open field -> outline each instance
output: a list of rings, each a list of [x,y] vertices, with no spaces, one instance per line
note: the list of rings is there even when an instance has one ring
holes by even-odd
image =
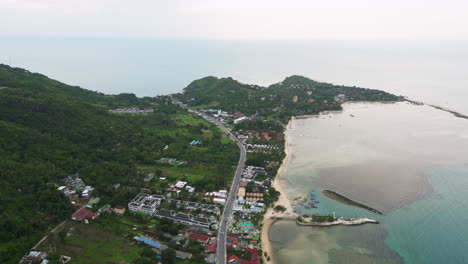
[[[88,224],[73,222],[66,225],[63,230],[69,234],[65,243],[61,243],[59,237],[47,239],[40,247],[44,249],[48,249],[55,244],[56,250],[58,253],[72,257],[74,263],[92,264],[90,263],[120,263],[118,264],[130,263],[135,259],[139,258],[142,248],[138,248],[133,240],[109,232],[105,232],[98,224]]]
[[[189,167],[176,167],[170,166],[150,165],[146,165],[140,164],[136,166],[139,170],[147,172],[154,172],[156,169],[161,170],[163,177],[176,178],[179,180],[199,180],[208,177],[215,177],[218,173],[218,169],[213,165],[198,164],[194,164]]]

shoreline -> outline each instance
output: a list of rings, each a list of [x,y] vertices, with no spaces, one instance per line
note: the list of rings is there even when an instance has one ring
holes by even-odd
[[[261,247],[264,253],[265,251],[270,258],[270,261],[267,261],[267,258],[263,253],[262,258],[265,263],[275,263],[272,254],[272,248],[271,243],[269,239],[269,231],[273,223],[279,220],[278,217],[289,215],[293,215],[294,208],[291,203],[279,182],[280,178],[284,171],[287,165],[289,158],[288,131],[291,128],[294,117],[292,117],[288,123],[284,131],[285,139],[285,156],[279,169],[278,170],[274,180],[273,179],[272,185],[280,194],[278,201],[275,202],[271,208],[268,208],[264,215],[262,222],[261,241]],[[286,207],[286,211],[282,213],[276,213],[273,209],[276,205],[280,205]]]

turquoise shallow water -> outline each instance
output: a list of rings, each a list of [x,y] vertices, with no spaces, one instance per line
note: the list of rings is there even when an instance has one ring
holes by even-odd
[[[468,220],[468,122],[443,112],[428,108],[401,104],[389,105],[357,104],[340,113],[334,113],[302,121],[295,120],[295,129],[289,133],[290,157],[285,173],[280,178],[289,199],[303,198],[313,192],[319,208],[306,210],[301,205],[296,207],[305,214],[315,213],[324,214],[335,212],[338,217],[368,217],[378,220],[380,224],[349,227],[318,228],[297,226],[294,222],[276,222],[269,232],[274,252],[274,260],[279,263],[468,263],[468,230],[466,226]],[[363,209],[345,205],[325,197],[321,191],[326,189],[335,190],[352,199],[383,211],[385,215],[378,215]],[[350,122],[349,112],[357,116]],[[381,116],[381,121],[370,118],[376,115]]]
[[[426,172],[430,182],[434,188],[434,193],[429,198],[418,201],[404,208],[394,211],[382,218],[388,234],[385,242],[402,256],[406,263],[468,263],[468,180],[468,166],[463,167],[436,167]]]

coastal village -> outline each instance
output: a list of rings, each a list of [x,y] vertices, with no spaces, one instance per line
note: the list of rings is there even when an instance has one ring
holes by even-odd
[[[111,246],[121,248],[120,253],[108,253],[124,258],[138,251],[141,257],[132,257],[143,263],[221,263],[250,264],[267,263],[272,260],[266,231],[275,219],[291,219],[302,225],[351,225],[376,222],[371,219],[356,219],[338,218],[334,215],[301,215],[299,205],[306,209],[317,208],[318,202],[311,193],[310,201],[293,204],[281,193],[281,188],[274,180],[275,176],[281,173],[285,163],[285,131],[290,127],[277,119],[267,118],[259,113],[245,114],[239,111],[224,111],[220,109],[194,109],[173,96],[170,103],[176,105],[192,114],[192,119],[206,120],[224,130],[229,137],[245,149],[248,160],[247,164],[239,163],[231,188],[205,190],[205,185],[201,186],[185,176],[171,176],[166,172],[142,166],[133,182],[133,186],[118,182],[110,184],[107,191],[88,185],[77,172],[66,177],[55,187],[69,200],[75,211],[41,240],[22,258],[21,263],[49,263],[49,256],[57,253],[57,243],[62,243],[62,250],[59,256],[60,263],[75,263],[73,257],[66,254],[67,250],[70,254],[81,244],[100,239],[95,234],[100,234],[117,244]],[[316,100],[312,98],[314,87],[301,85],[295,86],[288,86],[302,95],[293,95],[287,103],[283,101],[269,108],[268,113],[276,114],[286,109],[286,104],[317,104]],[[155,161],[156,165],[171,171],[182,171],[189,164],[186,160],[168,154]],[[127,198],[125,203],[115,203],[101,200],[100,193],[113,190],[127,190],[137,194]],[[146,108],[121,108],[108,111],[117,115],[130,115],[153,114],[154,110]],[[349,95],[337,94],[333,100],[320,102],[327,107],[345,102]],[[204,148],[205,142],[201,137],[186,141],[186,147],[196,149]],[[171,147],[169,142],[161,151],[169,151]],[[274,100],[270,97],[261,97],[259,101]],[[103,247],[101,241],[95,246]],[[98,225],[106,231],[99,230]]]

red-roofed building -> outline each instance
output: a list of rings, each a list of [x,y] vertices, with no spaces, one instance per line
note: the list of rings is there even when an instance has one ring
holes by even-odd
[[[298,100],[298,96],[294,96],[292,101],[295,102],[299,101]]]
[[[255,251],[250,253],[251,257],[251,258],[250,260],[255,262],[260,261],[260,259],[258,255],[258,251]]]
[[[206,245],[205,249],[205,253],[215,252],[216,250],[217,245],[216,243],[213,243]]]
[[[238,264],[240,260],[240,258],[239,257],[235,255],[232,255],[228,257],[227,262],[231,264]]]
[[[238,112],[234,112],[232,115],[236,118],[244,117],[246,116],[242,113],[237,111]]]
[[[82,208],[78,210],[72,215],[72,220],[81,221],[85,220],[86,219],[93,219],[95,218],[95,214],[91,211],[85,208]]]
[[[259,256],[258,255],[258,249],[256,248],[247,248],[246,251],[250,252],[251,257],[251,261],[256,262],[260,260]]]
[[[196,233],[190,233],[188,236],[189,239],[195,239],[199,242],[203,244],[209,243],[207,242],[211,239],[210,238],[209,236]]]
[[[255,261],[241,260],[239,264],[258,264],[260,263]]]
[[[118,214],[121,215],[123,215],[124,214],[126,209],[125,206],[119,205],[118,205],[114,207],[113,211]]]
[[[246,252],[247,251],[252,253],[253,252],[258,252],[258,249],[256,248],[246,248]]]
[[[239,241],[240,240],[236,237],[228,237],[227,239],[227,243],[231,244],[232,245],[238,245]]]
[[[226,248],[226,250],[234,249],[235,248],[231,245],[228,245]]]

